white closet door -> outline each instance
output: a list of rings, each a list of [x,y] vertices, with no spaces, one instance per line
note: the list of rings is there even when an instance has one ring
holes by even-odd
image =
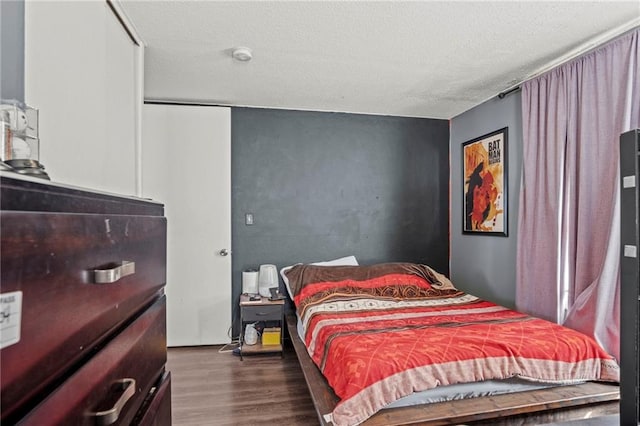
[[[167,328],[168,346],[188,346],[230,343],[229,330],[231,323],[231,254],[221,255],[221,250],[231,251],[231,121],[230,108],[218,107],[146,104],[143,109],[142,146],[142,195],[164,203],[168,225]]]
[[[136,131],[137,73],[141,72],[136,63],[137,48],[105,1],[75,2],[45,1],[28,0],[25,4],[25,102],[39,111],[40,159],[52,180],[126,195],[136,195]]]

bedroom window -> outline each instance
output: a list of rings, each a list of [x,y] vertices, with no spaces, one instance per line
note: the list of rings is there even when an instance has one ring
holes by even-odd
[[[558,240],[558,257],[559,261],[557,267],[557,278],[558,302],[557,323],[563,324],[568,314],[569,308],[570,269],[569,264],[569,241],[566,234],[566,230],[571,222],[566,211],[563,215],[563,210],[558,211],[558,233],[561,237]],[[564,180],[564,173],[560,173],[560,187],[570,192],[570,187],[565,187]],[[564,206],[564,191],[560,191],[559,205]],[[565,161],[565,154],[563,150],[563,155],[561,161],[562,165]],[[570,194],[566,199],[571,200]]]
[[[519,310],[560,323],[594,337],[610,353],[619,359],[619,331],[620,201],[618,183],[620,133],[640,126],[640,57],[639,40],[640,30],[637,29],[577,59],[522,84],[523,144],[523,166],[519,215],[516,304]]]

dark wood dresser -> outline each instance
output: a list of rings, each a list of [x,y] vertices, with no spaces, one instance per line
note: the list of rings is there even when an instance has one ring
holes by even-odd
[[[166,299],[164,295],[166,276],[166,222],[163,205],[151,201],[96,192],[3,172],[0,176],[1,239],[0,290],[0,403],[2,424],[43,425],[171,425],[170,373],[166,370]]]

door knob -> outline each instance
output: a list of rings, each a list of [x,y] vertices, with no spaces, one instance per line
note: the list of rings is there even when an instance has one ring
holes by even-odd
[[[230,253],[229,252],[227,249],[223,249],[219,251],[219,254],[222,256],[226,256]]]

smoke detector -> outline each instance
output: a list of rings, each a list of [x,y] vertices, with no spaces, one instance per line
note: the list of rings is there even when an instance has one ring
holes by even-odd
[[[232,57],[237,60],[243,62],[247,62],[251,60],[252,58],[252,51],[250,48],[246,47],[237,47],[233,49],[232,53]]]

